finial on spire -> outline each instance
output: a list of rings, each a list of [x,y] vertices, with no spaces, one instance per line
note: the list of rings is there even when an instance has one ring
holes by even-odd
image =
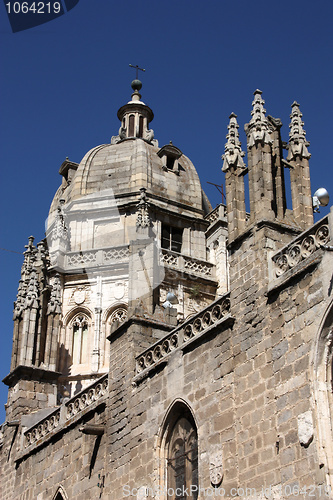
[[[140,70],[143,72],[147,71],[146,70],[142,68],[141,68],[137,65],[135,65],[129,64],[129,67],[134,68],[136,71],[136,76],[135,80],[132,81],[131,86],[134,92],[138,92],[141,90],[142,86],[142,82],[139,80],[138,75],[138,71]]]
[[[308,151],[307,148],[310,144],[306,139],[306,133],[303,127],[304,123],[302,120],[302,114],[299,108],[299,105],[295,100],[292,105],[292,112],[290,116],[291,122],[289,126],[290,130],[289,135],[289,143],[287,161],[294,159],[297,156],[308,159],[312,156]]]
[[[241,143],[239,139],[239,135],[238,130],[239,126],[237,122],[237,115],[232,112],[229,118],[230,120],[228,127],[227,142],[225,146],[225,153],[221,156],[224,161],[222,169],[223,172],[226,172],[231,166],[238,167],[242,169],[246,168],[242,159],[245,155],[241,148]]]
[[[254,99],[252,103],[253,108],[251,112],[252,117],[248,125],[247,132],[249,136],[249,141],[248,146],[251,147],[259,142],[264,143],[271,144],[272,140],[270,136],[268,123],[265,115],[266,111],[264,107],[265,101],[261,98],[262,91],[258,89],[254,92]]]

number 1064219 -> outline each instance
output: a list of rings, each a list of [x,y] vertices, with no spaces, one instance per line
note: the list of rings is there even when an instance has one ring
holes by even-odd
[[[6,6],[8,14],[56,14],[60,13],[61,9],[61,2],[32,2],[30,5],[30,2],[20,2],[16,1],[14,2],[10,2],[6,3]]]

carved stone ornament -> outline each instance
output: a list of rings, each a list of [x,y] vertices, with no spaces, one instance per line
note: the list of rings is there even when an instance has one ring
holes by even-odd
[[[301,414],[298,417],[298,434],[299,440],[301,445],[306,446],[308,446],[311,442],[313,438],[313,425],[312,412],[308,411]]]
[[[75,290],[73,295],[75,303],[78,305],[83,304],[86,298],[86,291],[84,287],[79,287],[79,288]]]
[[[216,487],[220,485],[223,479],[224,471],[223,473],[222,456],[222,452],[218,452],[211,454],[210,459],[209,471],[211,484]]]
[[[119,300],[123,298],[125,294],[125,283],[121,282],[116,282],[114,288],[114,295],[115,299]]]
[[[146,189],[141,187],[140,192],[140,200],[138,204],[137,205],[137,217],[136,224],[137,228],[140,227],[150,227],[151,225],[151,220],[150,218],[148,208],[149,210],[149,204],[147,200],[146,193]]]
[[[61,287],[60,276],[56,274],[52,287],[51,295],[50,297],[47,310],[47,314],[60,314],[61,312]]]

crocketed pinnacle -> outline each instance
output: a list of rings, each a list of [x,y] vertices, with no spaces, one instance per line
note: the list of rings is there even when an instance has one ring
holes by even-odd
[[[301,158],[309,159],[312,155],[308,152],[307,148],[310,144],[306,139],[306,133],[303,127],[304,123],[302,120],[302,114],[299,108],[299,105],[295,100],[292,105],[292,112],[290,116],[291,122],[289,126],[290,130],[289,135],[289,143],[287,160],[293,160],[297,156]]]
[[[248,142],[248,146],[251,147],[258,143],[267,144],[271,144],[272,140],[269,132],[269,128],[267,119],[265,115],[266,111],[264,108],[265,101],[261,98],[262,91],[257,89],[254,93],[254,99],[252,103],[253,108],[251,112],[252,117],[248,125],[247,131],[249,138]]]
[[[230,120],[228,127],[227,142],[225,145],[225,153],[222,155],[223,163],[222,171],[225,172],[232,166],[237,168],[246,169],[242,158],[246,155],[241,148],[241,143],[239,139],[239,135],[238,130],[239,126],[237,122],[237,115],[232,112],[229,118]]]

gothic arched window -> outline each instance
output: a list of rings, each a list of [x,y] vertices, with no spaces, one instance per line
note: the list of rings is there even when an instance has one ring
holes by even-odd
[[[118,307],[118,308],[114,310],[110,317],[110,323],[111,325],[116,322],[122,323],[125,321],[126,321],[128,313],[127,314],[127,309],[124,307]]]
[[[160,461],[161,465],[160,474],[160,485],[161,491],[165,492],[161,498],[164,500],[197,500],[199,484],[198,479],[198,438],[196,425],[190,409],[185,402],[179,400],[174,403],[165,420],[162,430],[160,445]]]
[[[180,500],[197,499],[198,493],[195,489],[198,485],[198,454],[197,433],[195,427],[191,421],[184,417],[180,417],[173,428],[168,448],[168,468],[167,472],[168,482],[168,500]]]
[[[88,362],[88,331],[89,327],[88,318],[83,314],[79,314],[73,319],[72,323],[73,335],[73,339],[72,360],[73,364],[83,364]]]

